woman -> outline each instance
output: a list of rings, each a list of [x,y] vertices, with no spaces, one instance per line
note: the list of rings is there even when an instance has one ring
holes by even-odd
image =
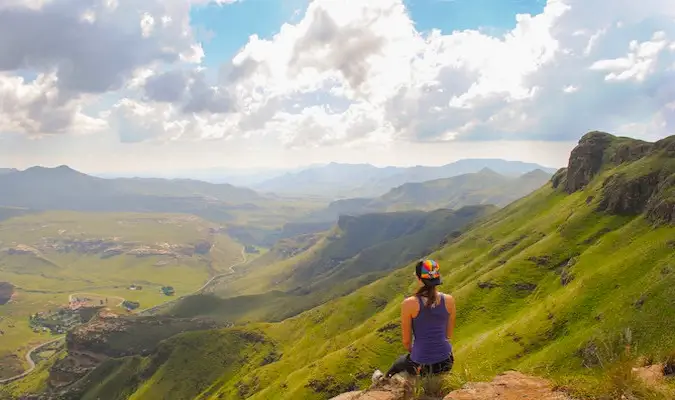
[[[442,283],[437,262],[429,259],[422,259],[416,265],[415,275],[419,283],[419,287],[415,295],[402,301],[401,311],[402,342],[409,354],[399,358],[385,376],[390,377],[397,373],[405,371],[413,375],[421,375],[436,374],[451,371],[454,361],[452,347],[449,340],[453,337],[456,313],[455,301],[451,295],[440,293],[436,287]]]

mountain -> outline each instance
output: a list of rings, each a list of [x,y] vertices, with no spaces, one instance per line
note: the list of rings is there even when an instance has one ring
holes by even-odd
[[[437,248],[451,236],[455,236],[474,220],[494,211],[494,206],[470,206],[455,211],[447,210],[369,214],[355,217],[343,215],[332,230],[321,234],[313,234],[282,240],[268,252],[247,266],[247,273],[210,288],[209,292],[218,295],[221,299],[204,299],[204,295],[186,299],[169,313],[181,317],[205,315],[230,321],[247,320],[279,321],[331,299],[348,293],[383,276],[394,268],[427,254]]]
[[[381,168],[368,164],[347,164],[331,163],[325,166],[320,166],[293,173],[289,173],[252,186],[256,190],[264,192],[271,192],[287,195],[313,195],[331,197],[374,197],[382,195],[392,188],[411,182],[420,182],[450,177],[463,174],[478,172],[484,168],[488,168],[510,176],[517,176],[538,169],[552,173],[556,171],[536,164],[496,159],[465,159],[439,167],[420,166],[412,167],[387,167]]]
[[[18,170],[10,168],[0,168],[0,175],[7,174],[15,172],[19,171]]]
[[[567,167],[559,170],[548,184],[529,195],[472,223],[467,229],[449,237],[445,245],[428,255],[439,261],[444,280],[443,291],[454,295],[457,303],[457,327],[454,340],[455,366],[443,383],[446,391],[462,386],[467,380],[489,380],[502,371],[513,370],[549,378],[557,389],[581,399],[673,399],[672,380],[643,381],[635,377],[633,367],[648,366],[672,376],[675,371],[675,205],[675,136],[650,143],[593,131],[583,136],[572,152]],[[402,352],[399,321],[401,300],[414,290],[412,262],[367,285],[295,316],[276,323],[254,323],[224,329],[186,332],[122,358],[111,357],[101,364],[85,367],[93,377],[68,385],[68,369],[82,372],[76,355],[85,349],[71,332],[65,350],[44,365],[44,373],[23,384],[38,388],[57,387],[53,392],[73,390],[71,398],[144,399],[158,398],[197,399],[325,399],[369,385],[373,369],[386,369]],[[137,328],[135,336],[118,334],[112,319],[108,331],[93,326],[89,334],[103,344],[113,336],[131,338],[144,333]],[[278,273],[293,272],[295,263],[278,266]],[[245,297],[238,305],[247,305]]]
[[[240,169],[219,167],[200,169],[187,169],[167,171],[167,170],[139,172],[109,172],[92,174],[98,177],[107,178],[153,178],[176,179],[190,179],[203,181],[213,183],[227,183],[238,186],[251,186],[282,175],[286,173],[297,172],[310,167],[278,168],[266,168]]]
[[[376,212],[419,210],[430,210],[444,208],[455,209],[467,205],[490,204],[502,207],[521,197],[525,196],[543,185],[550,179],[551,175],[539,169],[524,174],[518,177],[512,177],[499,174],[486,167],[478,172],[459,175],[454,177],[434,180],[418,183],[407,183],[391,190],[383,195],[373,199],[365,198],[346,199],[333,201],[325,208],[314,212],[305,217],[305,221],[334,221],[341,215],[357,215]]]
[[[66,166],[53,168],[36,167],[0,175],[0,207],[17,207],[36,210],[114,211],[145,212],[174,212],[191,213],[217,220],[230,220],[229,209],[262,198],[251,189],[237,187],[227,184],[213,184],[191,180],[173,180],[137,178],[104,179],[90,176],[74,170]]]

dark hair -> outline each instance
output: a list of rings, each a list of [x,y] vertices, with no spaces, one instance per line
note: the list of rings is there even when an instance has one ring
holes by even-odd
[[[438,292],[437,291],[436,286],[429,286],[425,284],[416,291],[416,296],[420,296],[428,298],[425,304],[426,308],[429,308],[436,303],[437,297]]]

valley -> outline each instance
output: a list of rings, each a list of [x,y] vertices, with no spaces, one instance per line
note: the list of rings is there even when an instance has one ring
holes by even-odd
[[[401,352],[400,302],[416,287],[411,265],[422,256],[438,260],[444,280],[441,290],[454,296],[458,305],[454,371],[441,382],[442,393],[469,400],[467,382],[508,380],[510,370],[540,378],[518,377],[538,391],[547,379],[546,393],[575,399],[670,398],[675,394],[675,318],[675,136],[652,143],[591,131],[581,137],[566,166],[553,174],[534,169],[512,177],[484,169],[422,182],[406,182],[375,197],[324,200],[296,195],[301,201],[265,194],[251,201],[261,207],[236,213],[237,219],[226,221],[205,213],[145,211],[41,210],[10,202],[7,207],[24,207],[30,211],[10,215],[0,223],[0,299],[9,299],[0,309],[5,358],[22,359],[26,351],[48,337],[30,330],[27,316],[65,303],[70,295],[99,303],[88,319],[67,330],[65,343],[24,378],[4,386],[9,393],[42,393],[44,398],[121,399],[327,399],[370,387],[373,370],[385,370]],[[664,376],[657,385],[645,383],[636,373],[652,368]],[[141,304],[129,312],[120,299]],[[497,390],[485,383],[480,389],[490,394]],[[177,193],[163,188],[163,197]]]
[[[161,291],[162,287],[172,287],[176,297],[191,293],[199,288],[213,276],[230,272],[229,267],[242,259],[242,246],[223,234],[214,233],[218,225],[207,222],[195,216],[162,214],[152,215],[127,213],[114,214],[55,211],[32,214],[0,222],[0,272],[6,287],[11,286],[12,296],[0,309],[0,328],[3,332],[0,350],[4,357],[17,357],[21,360],[25,351],[37,343],[47,340],[49,333],[29,328],[28,316],[62,307],[68,309],[83,306],[106,306],[118,312],[128,312],[124,299],[148,309],[171,298]],[[93,300],[86,304],[79,300]]]

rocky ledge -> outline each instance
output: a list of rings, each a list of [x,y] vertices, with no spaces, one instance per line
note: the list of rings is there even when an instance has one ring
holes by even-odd
[[[135,242],[123,241],[118,238],[100,238],[80,239],[58,238],[44,238],[38,243],[33,245],[17,244],[1,250],[10,255],[32,255],[38,257],[45,252],[73,253],[93,255],[97,255],[104,259],[124,254],[138,257],[159,256],[165,256],[174,258],[189,257],[198,254],[208,254],[213,246],[211,242],[204,240],[188,244],[159,243],[147,244]]]
[[[543,379],[526,375],[513,371],[509,371],[494,378],[493,382],[468,383],[462,388],[440,397],[428,396],[420,398],[427,400],[491,400],[495,399],[508,400],[534,399],[541,400],[572,400],[569,396],[553,389],[551,383]],[[412,388],[406,380],[399,376],[395,376],[391,379],[380,381],[367,390],[345,393],[330,400],[413,400]]]
[[[180,333],[197,330],[218,329],[221,325],[211,320],[199,318],[143,317],[119,316],[104,309],[88,323],[77,327],[68,332],[66,339],[67,356],[54,363],[50,370],[49,383],[51,390],[62,393],[74,390],[77,391],[77,382],[102,363],[109,359],[132,356],[146,356],[153,353],[161,341]]]

